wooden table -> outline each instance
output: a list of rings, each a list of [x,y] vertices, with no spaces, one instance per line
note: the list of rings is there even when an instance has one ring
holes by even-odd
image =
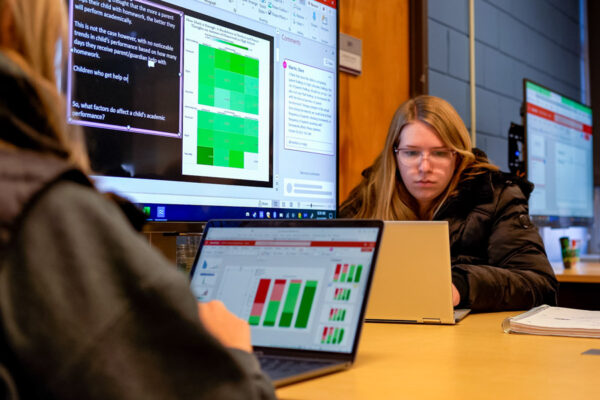
[[[552,266],[559,282],[595,283],[600,283],[600,262],[591,262],[579,261],[574,267],[567,269],[564,268],[562,262],[558,263],[552,263]]]
[[[351,369],[281,388],[276,392],[280,399],[329,399],[342,400],[365,399],[600,399],[600,356],[580,354],[591,348],[600,348],[600,340],[577,338],[506,334],[501,330],[501,320],[517,313],[470,314],[456,326],[382,324],[365,324],[357,361]]]

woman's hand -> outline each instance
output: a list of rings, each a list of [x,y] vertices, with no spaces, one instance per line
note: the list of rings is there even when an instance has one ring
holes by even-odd
[[[225,347],[237,348],[248,352],[252,352],[250,328],[247,322],[239,318],[228,310],[222,302],[217,300],[215,300],[205,303],[198,303],[199,316],[201,321],[210,334],[217,338]]]
[[[452,290],[453,306],[457,306],[460,302],[460,294],[454,284],[452,284]]]

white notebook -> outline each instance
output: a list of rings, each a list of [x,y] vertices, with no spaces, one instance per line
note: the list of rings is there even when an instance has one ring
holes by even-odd
[[[518,333],[544,335],[600,338],[600,311],[593,311],[578,309],[554,307],[546,305],[542,305],[517,316],[505,319],[502,324],[504,332],[509,333]]]

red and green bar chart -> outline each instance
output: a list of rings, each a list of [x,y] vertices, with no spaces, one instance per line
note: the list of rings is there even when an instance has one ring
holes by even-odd
[[[313,304],[317,287],[318,281],[308,280],[305,283],[302,291],[303,281],[298,279],[260,279],[255,296],[248,321],[250,325],[257,326],[261,325],[261,318],[263,327],[271,327],[278,326],[284,328],[294,327],[302,329],[307,327]],[[299,306],[295,315],[295,311],[299,300]],[[267,298],[269,293],[269,289],[271,289],[268,303]]]
[[[341,344],[343,339],[344,333],[344,328],[338,327],[324,327],[322,334],[321,343],[324,344]]]
[[[351,289],[340,288],[336,288],[334,292],[333,300],[348,301],[350,300]]]
[[[346,313],[346,309],[338,308],[332,308],[330,311],[328,319],[330,321],[344,321],[345,319]]]
[[[337,264],[335,269],[334,276],[334,282],[358,283],[361,277],[363,266],[359,264],[360,265],[348,264]]]

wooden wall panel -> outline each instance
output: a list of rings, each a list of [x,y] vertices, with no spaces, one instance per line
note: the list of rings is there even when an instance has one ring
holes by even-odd
[[[401,103],[409,98],[409,0],[342,0],[340,7],[340,32],[362,39],[363,68],[361,76],[354,76],[344,73],[340,74],[340,123],[339,188],[340,203],[345,199],[350,191],[360,180],[360,174],[363,169],[371,164],[383,146],[389,124],[395,110]]]

